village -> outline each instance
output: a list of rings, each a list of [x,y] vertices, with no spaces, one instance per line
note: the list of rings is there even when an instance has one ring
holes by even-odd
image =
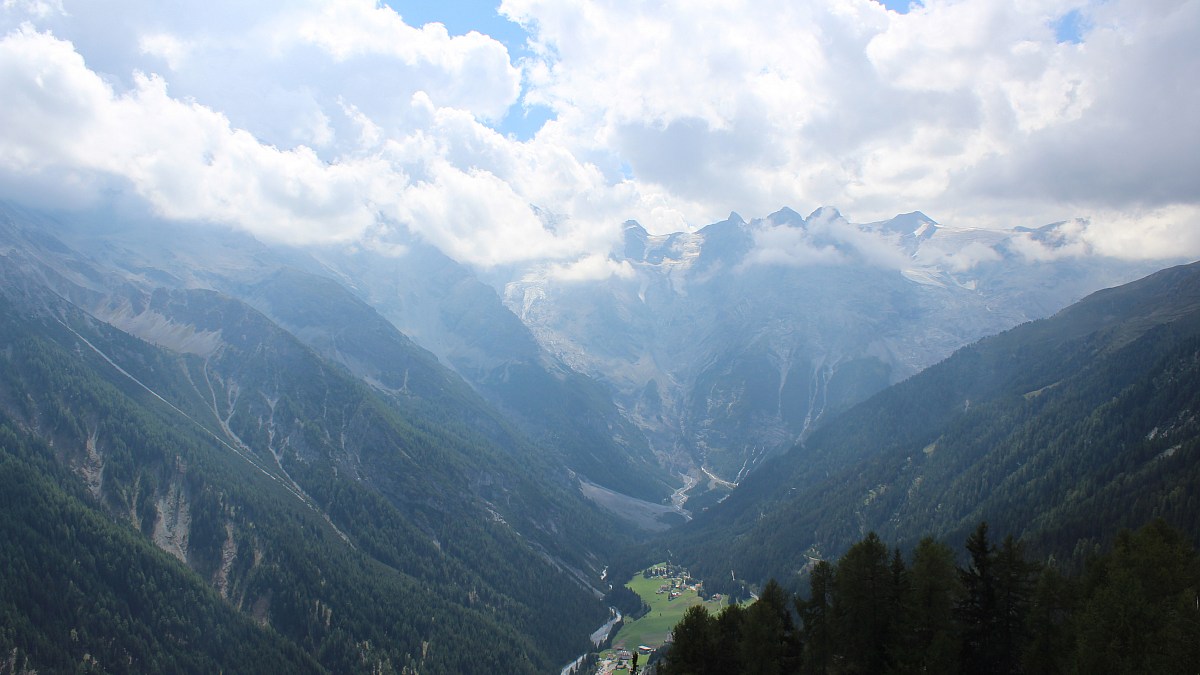
[[[637,593],[650,609],[636,619],[627,619],[613,639],[611,648],[600,653],[594,672],[598,675],[610,675],[629,672],[637,655],[637,672],[644,673],[646,666],[656,659],[658,651],[670,642],[672,630],[690,606],[709,604],[711,611],[717,611],[728,601],[720,594],[715,594],[710,598],[704,598],[703,581],[690,576],[686,568],[668,563],[660,563],[646,569],[634,576],[626,585]]]

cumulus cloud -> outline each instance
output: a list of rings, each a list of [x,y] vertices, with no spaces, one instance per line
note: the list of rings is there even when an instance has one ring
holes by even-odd
[[[1183,257],[1195,258],[1200,250],[1200,206],[1188,204],[1132,210],[1102,209],[1086,221],[1088,226],[1079,236],[1098,253],[1115,257],[1149,259],[1177,259]]]
[[[847,257],[832,244],[821,244],[814,242],[808,234],[801,229],[784,225],[767,227],[755,232],[754,237],[755,248],[745,257],[744,265],[776,265],[796,267],[839,264],[847,263]]]
[[[161,58],[171,70],[179,70],[191,47],[188,43],[169,33],[152,33],[143,35],[139,40],[139,48],[142,53]]]
[[[65,167],[122,176],[167,218],[211,220],[239,223],[258,236],[306,243],[359,237],[375,220],[367,209],[364,191],[375,187],[356,180],[372,167],[361,164],[327,165],[304,147],[283,151],[261,144],[245,131],[233,129],[220,113],[171,98],[162,78],[137,74],[134,89],[120,96],[87,66],[70,44],[26,26],[0,40],[0,85],[8,94],[8,102],[0,108],[0,124],[9,131],[0,138],[0,167],[17,174]]]
[[[61,0],[3,0],[2,6],[4,10],[20,13],[33,17],[41,18],[64,13]]]
[[[920,251],[918,262],[922,265],[954,272],[964,272],[970,270],[983,263],[1001,260],[1002,256],[998,249],[1000,244],[1009,242],[1008,238],[987,237],[983,240],[974,240],[962,241],[963,237],[948,236],[939,241],[927,242]],[[1018,252],[1028,259],[1046,260],[1066,256],[1054,252],[1048,247],[1025,235],[1019,235],[1015,238],[1021,245]]]
[[[777,265],[798,267],[855,263],[896,270],[907,268],[911,264],[901,247],[896,234],[889,234],[858,224],[851,223],[834,208],[822,207],[802,222],[775,223],[770,220],[756,221],[753,233],[754,248],[746,256],[743,265]]]
[[[440,23],[416,27],[376,0],[292,0],[281,4],[226,1],[183,6],[136,0],[101,3],[42,0],[4,0],[1,11],[0,191],[11,197],[28,191],[78,200],[123,190],[139,196],[165,217],[218,221],[296,244],[362,239],[383,247],[401,230],[423,237],[462,261],[486,266],[528,259],[595,260],[620,240],[620,224],[632,217],[655,233],[698,228],[731,211],[763,215],[786,205],[834,204],[866,221],[920,208],[955,226],[1000,227],[1088,219],[1078,238],[1090,251],[1128,256],[1199,255],[1200,91],[1191,81],[1200,64],[1200,0],[929,0],[900,15],[871,0],[758,1],[502,0],[498,9],[529,32],[528,52],[520,59],[485,34],[450,35]],[[895,247],[877,232],[810,222],[807,234],[778,227],[763,235],[780,259],[830,262],[849,254],[896,268]],[[500,130],[505,115],[527,106],[547,106],[554,115],[530,140],[518,140]],[[1055,26],[1070,13],[1083,28],[1077,41],[1058,42]],[[986,255],[981,249],[954,264],[965,265]]]
[[[1189,80],[1197,65],[1200,3],[1186,0],[1137,1],[1037,0],[1002,4],[985,0],[929,0],[903,16],[872,2],[834,0],[799,3],[635,3],[616,0],[504,0],[502,10],[534,31],[538,57],[528,66],[539,102],[557,110],[574,152],[624,162],[645,191],[664,191],[693,222],[733,209],[760,214],[784,204],[833,203],[869,218],[885,218],[914,204],[956,221],[991,227],[1092,215],[1112,206],[1146,199],[1152,205],[1197,203],[1198,92]],[[1058,42],[1055,25],[1072,11],[1085,29],[1078,42]]]
[[[280,149],[233,125],[225,115],[195,101],[175,98],[163,76],[134,73],[131,85],[122,91],[87,66],[72,43],[25,25],[0,39],[0,85],[8,95],[0,111],[0,168],[12,198],[42,177],[38,190],[64,189],[63,175],[76,177],[65,188],[74,191],[88,184],[95,193],[114,189],[113,178],[149,202],[162,217],[235,224],[264,239],[300,244],[326,243],[366,238],[384,247],[389,226],[398,223],[463,261],[484,265],[516,260],[574,255],[593,244],[594,229],[568,223],[560,236],[546,229],[531,207],[531,200],[555,200],[541,185],[603,200],[604,186],[588,184],[594,177],[570,156],[528,148],[489,129],[467,110],[437,107],[425,92],[417,92],[408,106],[417,125],[406,134],[388,132],[343,100],[341,113],[358,125],[359,150],[326,161],[309,144]],[[307,118],[314,146],[330,139],[329,118],[322,113]],[[554,171],[556,180],[537,180]],[[158,39],[150,45],[171,44]]]
[[[617,261],[600,254],[593,254],[568,263],[557,263],[550,265],[547,271],[548,278],[560,281],[570,282],[601,281],[613,278],[626,279],[632,279],[637,275],[629,261]]]

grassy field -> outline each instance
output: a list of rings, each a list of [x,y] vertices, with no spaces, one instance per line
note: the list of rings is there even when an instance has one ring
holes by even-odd
[[[671,600],[668,593],[659,594],[655,593],[662,585],[671,583],[669,579],[658,577],[646,579],[639,573],[625,585],[637,593],[652,608],[645,616],[634,621],[627,621],[620,629],[612,643],[614,648],[635,649],[641,644],[658,648],[670,637],[670,633],[689,607],[702,604],[708,607],[709,611],[715,613],[727,602],[724,597],[721,602],[705,601],[700,598],[695,590],[681,589],[681,596]]]

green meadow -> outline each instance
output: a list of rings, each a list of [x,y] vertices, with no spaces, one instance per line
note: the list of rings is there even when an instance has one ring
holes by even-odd
[[[659,648],[669,639],[672,629],[682,618],[688,608],[697,605],[706,605],[710,612],[716,612],[728,602],[724,596],[720,602],[702,600],[696,591],[689,588],[678,589],[681,595],[671,600],[668,593],[657,594],[659,587],[673,583],[671,578],[658,577],[644,578],[640,572],[625,585],[638,594],[650,608],[649,612],[639,619],[625,622],[619,630],[612,643],[613,648],[634,650],[641,645]],[[660,564],[649,569],[664,566]]]

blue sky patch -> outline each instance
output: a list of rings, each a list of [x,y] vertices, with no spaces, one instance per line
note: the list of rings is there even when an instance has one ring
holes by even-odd
[[[907,13],[914,8],[923,6],[922,0],[875,0],[888,9],[903,14]]]
[[[1075,44],[1082,42],[1083,33],[1090,27],[1086,19],[1078,9],[1073,9],[1050,24],[1055,31],[1056,39],[1059,43],[1070,42]]]
[[[463,35],[473,30],[490,37],[505,45],[512,61],[531,55],[526,48],[528,35],[520,25],[507,19],[498,13],[499,0],[456,0],[448,2],[430,2],[426,0],[386,0],[386,4],[397,12],[408,25],[419,27],[432,22],[442,23],[450,35]],[[524,141],[530,139],[549,120],[554,118],[554,113],[549,108],[539,105],[527,107],[519,103],[511,106],[503,119],[491,125],[498,131]]]

